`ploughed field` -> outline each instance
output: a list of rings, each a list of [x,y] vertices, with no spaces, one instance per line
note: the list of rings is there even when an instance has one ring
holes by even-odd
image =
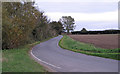
[[[118,41],[120,41],[120,35],[116,34],[102,34],[98,35],[69,35],[72,39],[82,42],[92,44],[96,46],[97,47],[108,49],[111,49],[120,48],[119,46],[118,48]]]

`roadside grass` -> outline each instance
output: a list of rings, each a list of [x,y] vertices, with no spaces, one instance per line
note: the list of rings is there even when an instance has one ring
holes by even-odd
[[[85,54],[89,55],[102,57],[107,58],[113,59],[120,60],[119,55],[120,57],[120,52],[119,54],[120,48],[114,49],[106,49],[95,47],[94,45],[90,44],[84,43],[74,40],[73,39],[66,35],[62,36],[64,37],[59,41],[59,46],[65,49],[66,49],[76,52]]]
[[[24,46],[19,47],[21,48],[17,48],[6,50],[2,50],[2,72],[47,72],[46,69],[30,57],[29,52],[32,47],[40,43],[41,42],[43,42],[49,40],[50,38],[47,39],[42,41],[40,41],[30,44],[28,44]]]

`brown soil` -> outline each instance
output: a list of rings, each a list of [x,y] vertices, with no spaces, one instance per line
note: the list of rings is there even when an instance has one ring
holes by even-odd
[[[112,34],[107,35],[107,34],[103,35],[69,35],[70,37],[76,40],[81,42],[88,43],[95,45],[97,47],[108,49],[111,49],[120,48],[119,46],[118,48],[118,41],[120,41],[120,36],[116,34],[112,35]]]

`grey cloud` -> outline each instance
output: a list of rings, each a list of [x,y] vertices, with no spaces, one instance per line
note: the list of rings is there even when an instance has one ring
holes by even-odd
[[[99,30],[102,29],[100,30],[113,29],[118,29],[118,22],[107,22],[97,21],[99,22],[95,21],[97,22],[86,21],[88,22],[76,21],[76,25],[77,25],[75,29],[76,30],[80,31],[82,28],[86,28],[88,30]]]
[[[39,2],[38,4],[39,8],[44,10],[46,12],[61,12],[65,13],[70,12],[74,12],[89,13],[97,13],[106,12],[113,11],[117,10],[118,7],[118,3],[116,2],[63,2],[57,3],[59,2],[55,3],[57,2]]]

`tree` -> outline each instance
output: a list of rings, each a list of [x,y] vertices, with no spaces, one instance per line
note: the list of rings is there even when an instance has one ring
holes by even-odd
[[[62,23],[58,21],[59,22],[54,21],[53,20],[50,24],[52,28],[53,29],[58,33],[56,34],[61,34],[63,27],[62,28]]]
[[[34,24],[36,23],[35,18],[32,11],[36,10],[35,9],[35,7],[34,9],[32,5],[34,4],[31,2],[26,2],[23,4],[22,4],[19,2],[4,2],[6,3],[2,3],[2,12],[3,10],[2,15],[3,15],[2,20],[2,43],[3,41],[2,46],[3,49],[8,49],[12,48],[17,47],[20,45],[22,45],[26,44],[29,40],[30,42],[29,37],[30,39],[29,35],[31,34],[31,32],[35,26]]]
[[[81,31],[82,33],[86,33],[87,31],[84,27]]]
[[[60,28],[61,26],[59,22],[56,23],[59,25],[54,25],[54,28],[50,23],[50,19],[45,15],[43,11],[38,10],[38,8],[34,7],[34,2],[23,2],[25,3],[17,2],[6,2],[2,3],[2,49],[6,49],[17,48],[20,46],[30,43],[37,41],[40,41],[50,37],[58,35],[58,32],[59,34],[61,28]]]
[[[63,25],[64,29],[67,30],[67,34],[69,34],[69,31],[74,29],[75,27],[74,23],[75,25],[74,21],[75,22],[74,20],[75,19],[70,16],[61,16],[63,17],[59,20]]]

